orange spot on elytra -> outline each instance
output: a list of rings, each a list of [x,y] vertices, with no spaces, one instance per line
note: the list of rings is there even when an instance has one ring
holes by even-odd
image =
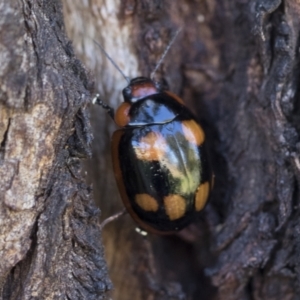
[[[114,118],[117,125],[121,127],[122,127],[126,126],[129,122],[130,120],[129,111],[131,106],[129,103],[125,102],[123,102],[119,107],[117,110]]]
[[[186,121],[182,121],[182,128],[185,138],[190,142],[199,146],[203,143],[205,139],[205,135],[203,129],[193,120],[184,120]]]
[[[204,183],[199,185],[199,186],[197,189],[195,197],[195,207],[196,211],[199,211],[203,209],[205,205],[208,198],[209,192],[210,187],[208,182],[206,182]]]
[[[140,139],[136,145],[134,145],[134,149],[138,159],[150,161],[154,160],[157,161],[161,160],[162,158],[165,154],[167,150],[167,143],[163,136],[158,132],[151,131],[153,132],[150,132],[145,136]]]
[[[172,194],[165,197],[164,198],[164,205],[166,213],[171,221],[178,219],[184,216],[184,215],[186,211],[186,200],[182,197],[180,195],[174,194]]]
[[[127,210],[131,216],[144,230],[157,234],[170,234],[167,232],[162,232],[156,229],[144,222],[140,218],[135,212],[132,207],[132,205],[127,193],[127,192],[123,179],[123,175],[120,166],[119,149],[119,145],[122,137],[125,132],[126,131],[121,129],[116,131],[115,131],[112,138],[112,148],[113,167],[116,180],[122,200]]]
[[[135,197],[135,201],[143,210],[148,211],[156,212],[158,209],[159,208],[158,203],[155,198],[154,198],[148,194],[137,194]]]

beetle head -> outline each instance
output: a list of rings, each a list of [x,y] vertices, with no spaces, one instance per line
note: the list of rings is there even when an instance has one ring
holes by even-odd
[[[139,77],[132,79],[127,87],[123,89],[122,94],[123,92],[124,101],[126,102],[133,103],[147,96],[159,93],[163,90],[162,89],[160,85],[149,78],[145,77]]]

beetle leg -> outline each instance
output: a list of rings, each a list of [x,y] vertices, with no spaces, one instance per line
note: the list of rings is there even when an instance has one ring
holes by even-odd
[[[119,218],[127,213],[126,209],[124,208],[123,210],[107,218],[100,224],[102,230],[108,223],[109,223]]]
[[[97,104],[107,111],[108,115],[114,120],[114,109],[112,108],[101,100],[99,94],[96,94],[92,101],[93,104]]]

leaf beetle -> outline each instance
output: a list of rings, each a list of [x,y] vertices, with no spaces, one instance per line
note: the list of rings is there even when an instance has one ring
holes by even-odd
[[[127,211],[140,227],[147,232],[162,234],[167,234],[179,231],[191,223],[197,213],[203,209],[208,199],[212,184],[213,177],[205,147],[205,133],[193,115],[178,96],[164,89],[152,79],[145,77],[139,77],[129,80],[99,44],[95,42],[124,77],[128,81],[128,85],[122,90],[124,102],[120,105],[116,112],[101,100],[98,94],[92,102],[103,107],[113,119],[120,128],[113,133],[111,146],[113,166],[113,170],[121,198]],[[172,39],[152,74],[154,74],[170,47],[179,31]]]

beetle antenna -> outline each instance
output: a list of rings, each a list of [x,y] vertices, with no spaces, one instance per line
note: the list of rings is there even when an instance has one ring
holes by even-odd
[[[182,27],[180,27],[176,32],[166,48],[160,59],[157,64],[155,68],[151,74],[150,77],[152,81],[153,79],[155,74],[162,62],[167,54],[169,50],[173,44],[178,35],[182,29]]]
[[[130,78],[124,74],[117,64],[114,61],[108,54],[105,50],[99,43],[94,40],[93,40],[96,45],[100,48],[107,58],[114,66],[122,75],[128,83],[129,85],[130,83]]]

